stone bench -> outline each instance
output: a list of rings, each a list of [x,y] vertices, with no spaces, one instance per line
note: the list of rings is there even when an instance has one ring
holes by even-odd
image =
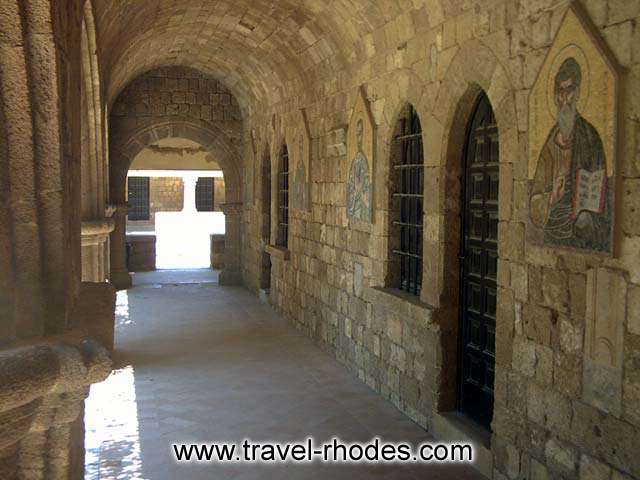
[[[211,254],[210,255],[211,263],[211,267],[215,269],[223,269],[224,267],[225,238],[225,234],[211,234],[210,237]]]
[[[127,267],[130,272],[152,271],[156,269],[156,238],[155,234],[127,234],[126,238],[127,250]]]

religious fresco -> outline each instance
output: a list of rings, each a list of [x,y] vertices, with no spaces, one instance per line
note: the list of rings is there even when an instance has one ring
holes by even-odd
[[[248,164],[245,168],[246,174],[246,182],[244,196],[245,204],[250,205],[254,204],[255,194],[255,176],[254,174],[257,163],[257,146],[258,142],[256,129],[254,128],[250,130],[251,150],[251,155]]]
[[[530,242],[550,247],[569,248],[611,254],[613,247],[613,231],[614,209],[617,97],[617,73],[612,58],[592,31],[584,14],[573,4],[566,14],[529,96],[529,223],[526,236]]]
[[[292,208],[297,210],[306,212],[310,210],[310,181],[309,172],[311,137],[305,110],[303,108],[299,113],[295,123],[297,126],[294,133],[293,142],[290,143],[289,154],[293,161],[292,169],[293,177],[291,204]]]
[[[348,158],[350,162],[346,188],[346,197],[347,216],[352,219],[370,223],[372,219],[373,199],[373,164],[374,142],[374,123],[363,86],[358,91],[358,97],[352,115],[348,132]]]

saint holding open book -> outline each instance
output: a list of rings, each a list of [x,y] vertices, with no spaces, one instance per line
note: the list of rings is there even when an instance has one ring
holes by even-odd
[[[577,111],[577,104],[580,93],[581,71],[577,61],[570,57],[563,62],[555,77],[555,102],[558,109],[557,120],[541,151],[531,189],[530,215],[532,223],[543,230],[544,245],[561,246],[602,251],[610,251],[611,209],[605,155],[601,139],[596,129]]]

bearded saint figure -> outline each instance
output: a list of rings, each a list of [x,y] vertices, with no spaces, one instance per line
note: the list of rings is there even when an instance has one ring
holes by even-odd
[[[582,77],[580,66],[574,58],[567,58],[559,68],[554,80],[554,96],[557,109],[557,120],[541,151],[531,188],[530,213],[532,223],[543,230],[544,245],[560,246],[603,251],[610,251],[611,212],[605,154],[600,136],[592,124],[583,118],[577,108]]]

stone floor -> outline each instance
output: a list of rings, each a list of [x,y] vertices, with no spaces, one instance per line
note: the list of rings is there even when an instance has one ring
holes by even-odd
[[[428,434],[358,380],[335,360],[294,329],[268,306],[242,288],[222,287],[210,283],[180,284],[173,275],[158,272],[148,275],[137,275],[134,288],[119,293],[117,306],[116,371],[103,383],[93,386],[86,408],[87,479],[218,479],[222,480],[277,479],[483,479],[468,465],[429,466],[308,464],[304,465],[264,465],[176,464],[171,448],[171,442],[239,442],[245,438],[260,441],[302,441],[311,434],[318,444],[336,436],[345,441],[366,441],[377,435],[386,441],[419,443],[432,440]],[[167,278],[173,279],[168,286],[160,283]]]

